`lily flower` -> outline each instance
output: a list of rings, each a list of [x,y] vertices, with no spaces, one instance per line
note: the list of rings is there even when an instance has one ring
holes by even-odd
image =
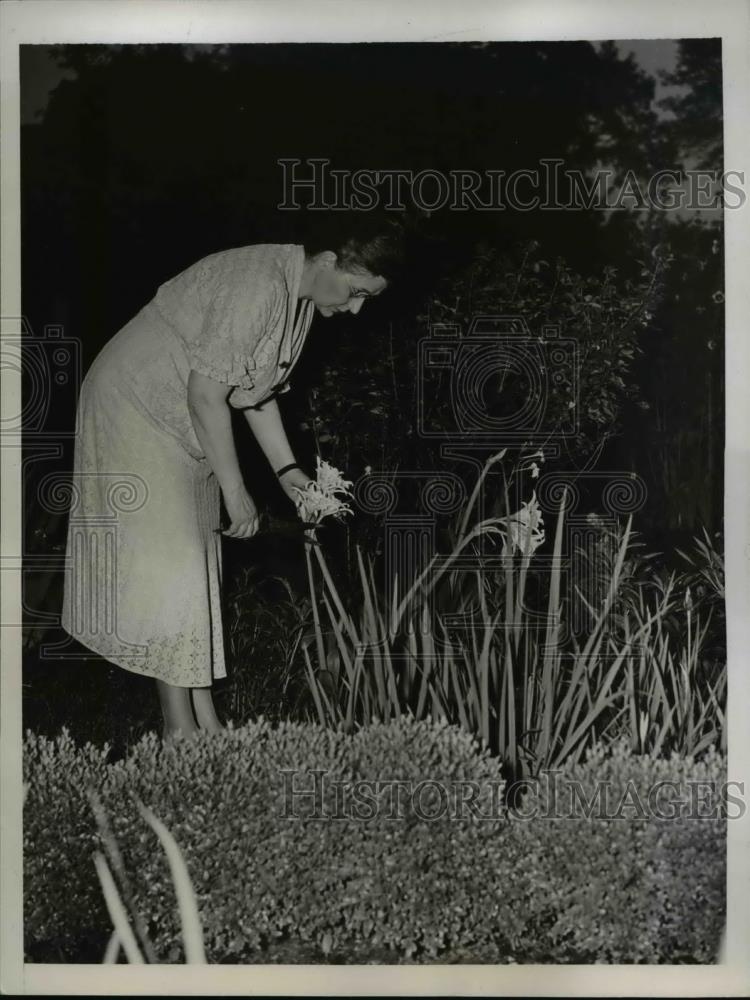
[[[504,546],[504,554],[510,547],[511,552],[519,551],[523,556],[531,556],[545,540],[545,532],[542,514],[534,491],[530,500],[522,505],[519,511],[509,517],[504,519],[507,526],[508,537]]]
[[[333,466],[316,456],[316,479],[309,482],[303,490],[294,486],[294,491],[297,495],[296,507],[303,520],[314,525],[319,524],[324,518],[329,516],[339,519],[352,512],[351,507],[344,500],[351,497],[352,482],[343,478],[342,473]]]

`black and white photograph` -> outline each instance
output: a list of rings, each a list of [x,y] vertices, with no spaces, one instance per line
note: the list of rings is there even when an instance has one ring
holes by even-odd
[[[394,993],[615,995],[628,972],[631,995],[669,995],[672,971],[683,995],[750,995],[747,651],[750,564],[747,153],[749,4],[673,5],[614,5],[562,4],[474,3],[461,10],[372,3],[71,3],[3,3],[3,75],[3,540],[3,949],[18,993],[206,992],[368,995]]]

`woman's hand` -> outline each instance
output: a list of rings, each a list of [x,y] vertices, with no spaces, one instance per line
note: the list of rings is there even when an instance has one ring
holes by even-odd
[[[304,512],[301,508],[299,495],[295,492],[295,488],[304,490],[308,483],[312,482],[311,477],[298,468],[294,468],[282,474],[279,478],[280,483],[284,491],[294,504],[300,517],[304,520]]]
[[[234,538],[249,538],[257,532],[259,527],[259,521],[257,507],[242,483],[222,491],[225,505],[231,521],[230,527],[221,532],[226,536]]]

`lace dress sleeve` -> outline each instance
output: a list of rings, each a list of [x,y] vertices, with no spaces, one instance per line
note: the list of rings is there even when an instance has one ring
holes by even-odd
[[[198,337],[189,345],[188,354],[191,369],[231,386],[246,390],[255,390],[259,373],[259,356],[262,360],[264,342],[272,334],[279,290],[273,282],[259,283],[249,280],[246,271],[238,282],[230,277],[221,281],[206,304]]]

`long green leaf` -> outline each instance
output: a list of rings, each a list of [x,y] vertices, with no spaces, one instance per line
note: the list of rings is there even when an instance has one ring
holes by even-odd
[[[94,853],[94,862],[109,914],[118,937],[128,960],[132,964],[145,964],[129,922],[118,891],[104,856],[98,852]]]
[[[143,817],[156,833],[166,854],[177,898],[187,964],[206,964],[202,927],[195,892],[181,851],[173,835],[148,807],[139,802],[139,809]]]

